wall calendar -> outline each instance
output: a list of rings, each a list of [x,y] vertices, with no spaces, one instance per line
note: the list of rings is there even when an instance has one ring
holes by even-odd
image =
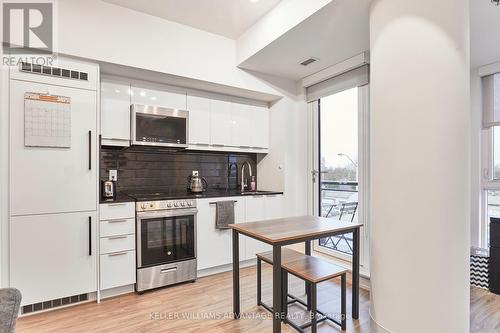
[[[25,146],[30,147],[46,147],[71,148],[71,102],[69,97],[58,96],[54,95],[35,93],[25,93],[24,100],[24,114]]]

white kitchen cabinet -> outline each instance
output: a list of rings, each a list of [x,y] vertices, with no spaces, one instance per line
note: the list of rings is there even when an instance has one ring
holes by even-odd
[[[95,212],[84,212],[10,217],[10,285],[19,289],[22,294],[22,305],[31,304],[54,299],[93,292],[97,290],[96,260],[97,242],[96,232],[98,223]]]
[[[251,146],[255,148],[265,149],[269,149],[269,109],[264,107],[256,106],[252,107],[251,118],[251,133],[252,139]]]
[[[232,200],[236,201],[234,205],[235,213],[235,223],[239,223],[244,222],[245,214],[245,198],[237,197],[228,197],[226,198],[210,198],[197,200],[197,206],[198,210],[197,219],[197,258],[198,270],[224,265],[232,262],[232,233],[231,229],[219,230],[215,228],[216,205],[209,203],[220,201]],[[240,236],[240,257],[243,261],[245,257],[245,245],[246,237]]]
[[[236,103],[231,103],[231,139],[230,146],[245,148],[249,148],[252,144],[252,129],[253,107],[249,105],[242,104]]]
[[[167,108],[172,108],[177,109],[186,110],[186,92],[160,90],[150,89],[143,87],[136,86],[132,86],[131,89],[132,92],[131,101],[132,104],[136,104],[149,105]]]
[[[101,290],[134,284],[136,281],[136,260],[135,221],[135,202],[119,202],[117,203],[106,203],[100,204],[100,259],[99,263],[100,271],[100,288]]]
[[[135,234],[129,234],[127,235],[116,235],[105,237],[100,237],[100,255],[105,254],[119,252],[135,250]]]
[[[135,202],[116,202],[112,203],[104,203],[100,204],[100,220],[113,220],[120,219],[135,218]]]
[[[285,211],[284,208],[284,201],[283,194],[277,194],[275,195],[266,195],[265,198],[265,218],[268,219],[276,219],[286,217]]]
[[[9,147],[10,177],[10,215],[18,215],[71,212],[76,211],[95,211],[97,207],[97,174],[98,170],[97,117],[97,95],[95,91],[14,80],[10,80],[10,143]],[[42,147],[25,147],[24,103],[24,99],[27,92],[39,93],[70,97],[71,129],[70,148]]]
[[[107,81],[103,80],[101,83],[101,106],[100,110],[101,120],[101,142],[103,145],[124,146],[130,146],[130,106],[131,102],[130,89],[130,84],[126,84],[113,81]]]
[[[217,146],[226,146],[231,145],[232,120],[231,111],[231,103],[229,102],[217,100],[211,100],[211,112],[210,119],[211,137],[210,144]]]
[[[266,196],[246,196],[245,209],[246,222],[251,222],[258,221],[266,219],[266,210],[265,212],[266,203],[265,202],[267,198]],[[272,250],[271,246],[265,243],[259,241],[251,238],[246,237],[246,242],[245,259],[251,259],[255,258],[255,254],[261,252]]]
[[[206,145],[210,144],[210,133],[211,135],[210,126],[210,113],[211,115],[210,109],[211,103],[210,99],[202,97],[192,96],[187,95],[187,109],[189,112],[189,144]]]
[[[136,271],[135,266],[136,260],[135,251],[123,251],[121,252],[109,253],[100,255],[100,288],[103,290],[133,284],[136,282]]]

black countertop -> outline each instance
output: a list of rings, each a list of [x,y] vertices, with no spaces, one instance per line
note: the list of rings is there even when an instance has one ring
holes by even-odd
[[[243,192],[235,190],[215,190],[211,189],[201,193],[191,193],[187,191],[179,192],[157,192],[153,190],[149,191],[145,191],[125,193],[118,193],[115,200],[101,200],[100,203],[132,202],[137,201],[171,200],[182,199],[192,199],[215,198],[219,197],[250,196],[276,195],[284,193],[280,191],[262,191],[250,192],[252,191]]]

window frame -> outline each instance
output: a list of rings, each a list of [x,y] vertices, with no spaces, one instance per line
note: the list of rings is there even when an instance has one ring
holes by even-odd
[[[498,127],[500,130],[500,126],[493,126],[495,127],[482,128],[481,133],[481,175],[480,212],[480,222],[479,220],[480,238],[479,243],[481,248],[488,248],[487,239],[488,226],[489,222],[488,217],[488,191],[493,190],[500,191],[500,179],[494,179],[494,128]]]

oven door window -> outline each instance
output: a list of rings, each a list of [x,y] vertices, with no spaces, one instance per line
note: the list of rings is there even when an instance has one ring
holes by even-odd
[[[147,142],[165,144],[186,144],[186,128],[187,122],[186,118],[179,117],[165,116],[143,113],[136,113],[136,131],[135,135],[136,141],[143,142]]]
[[[194,219],[193,215],[183,216],[143,219],[141,221],[141,256],[142,266],[148,266],[195,258]]]

